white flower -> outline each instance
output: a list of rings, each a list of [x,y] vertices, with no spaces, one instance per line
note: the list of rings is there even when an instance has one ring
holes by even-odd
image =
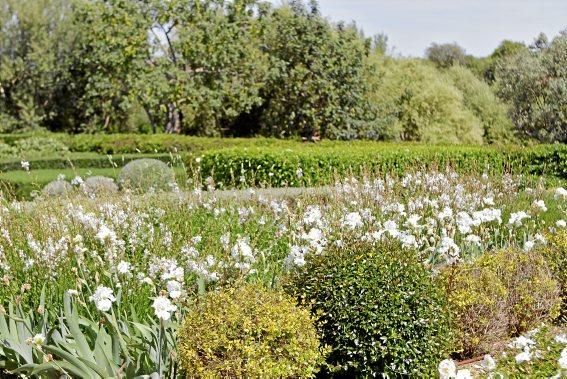
[[[303,172],[301,168],[298,168],[296,171],[296,175],[298,178],[302,178],[303,176]]]
[[[129,274],[131,269],[131,265],[129,262],[121,261],[117,266],[117,272],[120,274],[124,275]]]
[[[487,197],[483,198],[483,203],[488,206],[493,206],[495,205],[494,200],[492,196]]]
[[[76,177],[72,179],[71,184],[75,186],[79,186],[80,185],[84,182],[82,178],[79,176],[74,176]]]
[[[533,207],[537,209],[538,211],[545,212],[547,211],[547,208],[544,201],[542,200],[537,200],[533,202]]]
[[[437,216],[438,219],[440,220],[449,219],[453,217],[453,212],[451,208],[447,207],[445,207]]]
[[[198,158],[195,158],[196,163],[200,164],[199,163],[201,162],[202,158],[200,157],[196,157]]]
[[[45,341],[46,337],[42,334],[36,334],[31,340],[32,344],[38,346],[42,346]]]
[[[160,320],[168,321],[171,317],[171,313],[176,311],[177,307],[172,304],[170,300],[163,296],[161,296],[154,299],[152,306],[154,308],[155,314]]]
[[[510,214],[509,225],[517,226],[518,227],[522,225],[522,221],[525,219],[529,219],[530,217],[527,213],[523,211],[518,212]]]
[[[516,338],[508,345],[510,348],[514,348],[524,350],[528,350],[533,346],[535,345],[535,341],[531,339],[524,336],[520,336]]]
[[[28,161],[22,160],[21,162],[21,166],[25,171],[29,171],[30,167],[30,163]]]
[[[466,369],[461,369],[463,370],[459,370],[456,375],[456,379],[471,379],[473,378],[471,373],[470,370]]]
[[[180,297],[182,293],[181,291],[182,289],[182,284],[175,280],[169,280],[166,285],[169,295],[172,299],[176,299]]]
[[[470,234],[464,240],[470,243],[473,244],[480,246],[481,244],[481,239],[478,235]]]
[[[532,250],[535,245],[535,242],[531,240],[527,240],[524,245],[524,251],[528,252]]]
[[[524,351],[516,355],[515,358],[516,363],[519,364],[530,361],[532,357],[531,353],[529,352]]]
[[[422,217],[416,214],[413,214],[409,216],[406,222],[407,225],[413,228],[419,228],[419,224],[418,223],[421,218]]]
[[[496,363],[492,356],[488,354],[486,354],[483,359],[482,363],[481,364],[483,368],[487,371],[491,371],[495,369],[496,367]]]
[[[565,220],[561,219],[556,222],[556,226],[559,228],[566,228],[567,226],[567,222]]]
[[[116,300],[113,294],[112,289],[103,286],[99,286],[93,295],[89,297],[89,300],[94,302],[96,307],[99,311],[106,312],[110,310],[112,306],[112,303]]]
[[[322,220],[322,214],[320,208],[317,206],[308,206],[303,216],[303,220],[304,224],[309,225],[320,225]]]
[[[441,361],[438,367],[438,371],[440,376],[440,379],[451,379],[456,377],[457,371],[456,365],[454,361],[450,359],[446,359],[442,361]]]
[[[562,344],[566,344],[567,346],[567,334],[562,334],[555,336],[554,340],[558,343]]]
[[[563,370],[567,370],[567,347],[562,350],[559,360],[558,358],[558,363],[561,369]]]
[[[557,200],[561,199],[563,200],[567,199],[567,190],[561,187],[557,188],[554,194],[554,199]]]
[[[471,232],[471,227],[474,226],[474,221],[471,217],[467,212],[459,212],[456,217],[456,221],[458,229],[461,234],[467,234]]]
[[[361,215],[357,212],[351,212],[346,215],[343,219],[342,224],[343,227],[347,227],[351,229],[354,229],[363,226],[363,223]]]
[[[69,289],[68,291],[67,289],[67,293],[71,296],[78,296],[79,294],[79,292],[78,291],[73,289]]]

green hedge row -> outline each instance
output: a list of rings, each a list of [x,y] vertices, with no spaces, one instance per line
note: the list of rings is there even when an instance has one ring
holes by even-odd
[[[32,170],[43,169],[57,169],[80,168],[106,168],[121,167],[133,160],[143,158],[152,158],[161,160],[165,162],[171,162],[173,157],[169,154],[119,154],[111,156],[107,155],[102,155],[94,153],[72,153],[61,156],[57,156],[29,159],[30,166]],[[6,160],[0,161],[0,171],[2,172],[18,170],[22,169],[21,164],[21,160],[17,159]]]
[[[400,174],[418,169],[443,169],[449,167],[460,173],[477,173],[500,174],[505,173],[552,176],[563,179],[567,179],[567,145],[540,145],[526,148],[516,147],[503,148],[452,146],[445,147],[404,144],[386,144],[346,143],[339,147],[321,147],[314,145],[306,145],[300,148],[281,149],[273,148],[228,149],[204,154],[201,161],[201,168],[203,177],[211,176],[219,186],[225,187],[264,186],[303,186],[328,184],[348,175],[360,176],[365,173],[373,173],[377,172]]]

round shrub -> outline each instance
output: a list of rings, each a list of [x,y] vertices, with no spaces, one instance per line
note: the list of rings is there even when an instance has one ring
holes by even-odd
[[[245,285],[208,294],[197,302],[187,315],[178,335],[180,362],[188,377],[277,378],[313,377],[324,359],[313,323],[308,311],[297,307],[293,299],[282,293],[269,291],[257,285]]]
[[[118,187],[112,178],[101,176],[93,176],[87,178],[81,185],[81,189],[85,194],[90,195],[112,194],[118,192]]]
[[[118,178],[118,183],[121,188],[130,190],[141,193],[151,191],[170,191],[175,185],[175,176],[173,170],[165,163],[159,160],[145,158],[132,161],[123,167]]]
[[[42,190],[42,194],[48,196],[62,196],[67,194],[72,191],[73,187],[70,183],[64,180],[56,180],[47,184]]]
[[[300,303],[310,307],[320,334],[322,343],[332,348],[327,361],[326,376],[363,377],[377,376],[381,374],[419,376],[432,375],[447,349],[449,325],[443,289],[436,286],[430,274],[419,261],[416,253],[403,248],[398,244],[384,244],[372,245],[361,241],[341,248],[333,247],[321,255],[311,254],[306,259],[306,264],[291,274],[285,286],[288,291],[299,299]]]

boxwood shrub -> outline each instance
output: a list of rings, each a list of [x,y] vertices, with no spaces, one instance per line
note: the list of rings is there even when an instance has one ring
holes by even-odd
[[[209,293],[190,308],[177,338],[181,365],[186,372],[186,377],[207,378],[306,378],[313,377],[324,360],[324,349],[321,348],[309,311],[296,307],[294,299],[282,293],[268,290],[258,285],[241,285],[234,288],[229,288]]]
[[[417,253],[403,249],[399,244],[389,243],[374,245],[364,242],[352,242],[343,247],[334,247],[322,254],[309,255],[304,266],[291,273],[284,286],[289,293],[296,297],[301,305],[310,307],[323,343],[332,348],[327,360],[326,377],[376,377],[383,374],[389,376],[432,377],[448,346],[450,332],[443,289],[435,284],[430,273],[417,258]]]

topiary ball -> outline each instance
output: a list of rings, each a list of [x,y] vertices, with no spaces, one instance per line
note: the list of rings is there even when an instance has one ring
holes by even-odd
[[[313,377],[324,360],[315,329],[308,311],[297,307],[294,300],[283,293],[269,291],[257,285],[247,285],[236,288],[225,289],[207,294],[190,309],[178,334],[178,343],[181,366],[187,373],[187,377],[266,378],[303,378]]]
[[[61,196],[66,195],[73,190],[73,186],[68,182],[64,180],[56,180],[47,184],[42,190],[42,194],[46,196]]]
[[[330,346],[332,350],[327,360],[325,376],[354,377],[376,377],[383,375],[390,377],[406,376],[413,377],[433,377],[436,367],[448,348],[449,334],[449,325],[443,289],[435,285],[430,273],[420,262],[416,252],[403,248],[397,243],[372,244],[360,241],[347,243],[344,247],[331,247],[322,254],[311,254],[306,257],[306,264],[290,274],[285,286],[286,290],[297,298],[301,304],[310,307],[323,344]]]
[[[159,160],[145,158],[132,161],[123,167],[118,178],[118,185],[123,189],[127,189],[139,193],[163,191],[171,191],[176,185],[174,172],[167,164]]]
[[[102,176],[93,176],[87,178],[81,185],[81,189],[85,194],[90,195],[112,194],[118,192],[118,185],[114,181],[114,179]]]

